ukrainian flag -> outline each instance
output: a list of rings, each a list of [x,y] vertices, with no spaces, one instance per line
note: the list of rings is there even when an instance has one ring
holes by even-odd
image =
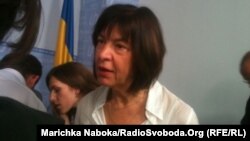
[[[56,50],[55,51],[54,66],[55,66],[68,62],[73,61],[74,51],[74,23],[73,0],[64,0],[63,5],[61,16],[61,20],[60,21],[58,37]]]

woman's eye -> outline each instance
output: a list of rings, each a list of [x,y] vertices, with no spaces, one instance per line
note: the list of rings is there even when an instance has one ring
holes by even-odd
[[[120,53],[129,51],[129,46],[125,44],[121,43],[117,43],[115,44],[115,48],[119,53],[120,51]]]
[[[120,44],[116,44],[115,46],[120,49],[124,48],[126,47]]]
[[[105,41],[102,37],[98,37],[97,40],[97,44],[101,44],[105,42]]]
[[[60,88],[56,88],[52,89],[56,94],[59,94],[60,92]]]

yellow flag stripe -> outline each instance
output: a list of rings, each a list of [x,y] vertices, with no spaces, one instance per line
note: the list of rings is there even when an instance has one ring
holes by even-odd
[[[64,20],[62,18],[60,21],[58,38],[57,42],[57,46],[55,54],[54,66],[56,66],[60,64],[64,64],[62,63],[73,61],[73,57],[70,55],[66,42],[66,24]]]

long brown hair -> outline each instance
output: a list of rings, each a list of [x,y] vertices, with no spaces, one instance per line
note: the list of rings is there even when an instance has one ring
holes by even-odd
[[[49,87],[49,82],[51,78],[51,77],[55,77],[55,78],[73,88],[79,89],[80,90],[80,94],[84,95],[95,89],[95,88],[99,86],[98,82],[96,80],[93,75],[83,64],[76,62],[69,62],[55,67],[50,70],[46,77],[46,82],[48,89]]]
[[[17,53],[17,57],[24,54],[28,54],[30,52],[34,45],[39,32],[41,9],[42,9],[40,0],[1,0],[0,5],[0,22],[1,20],[0,27],[0,40],[4,40],[3,39],[8,32],[12,29],[19,31],[22,33],[19,39],[15,42],[7,42],[8,46],[13,48],[13,53]]]

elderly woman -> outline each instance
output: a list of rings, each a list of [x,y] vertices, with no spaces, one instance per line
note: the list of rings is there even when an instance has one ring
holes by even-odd
[[[106,8],[100,16],[95,26],[92,38],[95,47],[94,60],[94,74],[98,81],[102,86],[93,91],[81,100],[78,104],[75,123],[78,124],[197,124],[198,122],[196,115],[192,107],[184,102],[157,81],[157,79],[162,69],[165,51],[165,47],[158,19],[150,9],[146,7],[138,7],[126,4],[116,4]]]

